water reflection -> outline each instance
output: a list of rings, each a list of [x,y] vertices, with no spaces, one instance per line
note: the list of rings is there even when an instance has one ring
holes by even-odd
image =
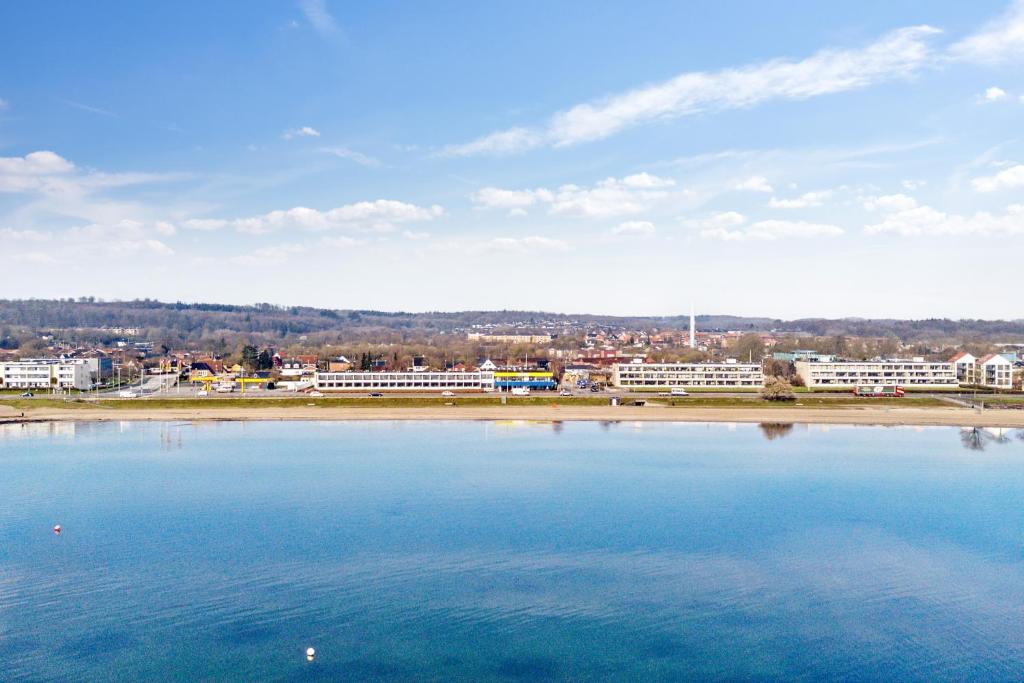
[[[1018,439],[1024,440],[1024,430],[994,427],[962,427],[960,433],[961,444],[965,449],[975,451],[984,451],[987,446],[991,444],[1004,445],[1012,442],[1011,436],[1015,433]]]
[[[765,422],[758,425],[764,436],[769,441],[781,438],[790,434],[794,428],[794,423],[783,423]]]

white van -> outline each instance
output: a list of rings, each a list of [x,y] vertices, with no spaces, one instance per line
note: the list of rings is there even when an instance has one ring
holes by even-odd
[[[527,387],[512,387],[511,390],[511,394],[517,396],[526,396],[530,395],[530,389]]]
[[[136,398],[140,395],[134,391],[128,390],[119,391],[119,398],[133,399]]]

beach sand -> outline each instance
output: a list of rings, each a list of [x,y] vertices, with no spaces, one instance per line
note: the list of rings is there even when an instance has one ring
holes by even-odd
[[[978,410],[955,407],[900,408],[875,406],[822,408],[786,407],[756,407],[578,406],[558,405],[508,406],[439,406],[433,407],[341,407],[319,406],[220,408],[155,408],[147,409],[77,408],[73,409],[45,408],[22,410],[0,405],[0,421],[171,421],[190,420],[432,420],[615,421],[743,422],[748,423],[802,423],[927,426],[1024,427],[1024,410]]]

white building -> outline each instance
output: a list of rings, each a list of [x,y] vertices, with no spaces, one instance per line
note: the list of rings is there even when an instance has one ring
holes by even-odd
[[[969,383],[970,378],[974,370],[974,366],[977,361],[975,356],[965,351],[962,351],[951,357],[950,362],[954,364],[957,378],[960,383],[965,384]]]
[[[315,376],[315,388],[321,391],[354,391],[358,392],[387,391],[418,391],[422,392],[447,391],[494,391],[494,373],[485,371],[456,371],[434,372],[425,372],[317,372]]]
[[[92,372],[87,359],[62,360],[58,359],[28,359],[0,363],[0,387],[26,389],[48,390],[54,388],[87,390],[92,387]]]
[[[740,363],[732,358],[725,362],[715,363],[633,363],[612,365],[611,384],[624,389],[668,389],[674,387],[715,387],[758,388],[764,385],[764,377],[761,365],[757,363]]]
[[[968,383],[975,385],[1000,389],[1013,389],[1013,363],[1004,356],[997,354],[990,354],[979,359],[974,363],[974,367]]]
[[[860,385],[898,385],[904,387],[926,389],[944,389],[957,388],[959,384],[954,363],[925,361],[922,357],[909,360],[894,359],[863,361],[851,361],[817,362],[795,361],[796,370],[808,388],[850,389]]]

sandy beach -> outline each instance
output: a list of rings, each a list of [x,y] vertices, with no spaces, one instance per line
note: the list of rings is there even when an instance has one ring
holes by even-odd
[[[47,407],[23,410],[0,405],[0,421],[88,421],[269,420],[413,420],[636,421],[730,422],[763,423],[767,422],[884,425],[1006,427],[1024,427],[1024,410],[978,410],[955,407],[880,407],[876,406],[821,408],[786,407],[750,407],[578,406],[556,405],[514,406],[438,406],[434,407],[353,407],[309,406],[279,407],[144,408],[132,409],[86,408],[64,409]]]

